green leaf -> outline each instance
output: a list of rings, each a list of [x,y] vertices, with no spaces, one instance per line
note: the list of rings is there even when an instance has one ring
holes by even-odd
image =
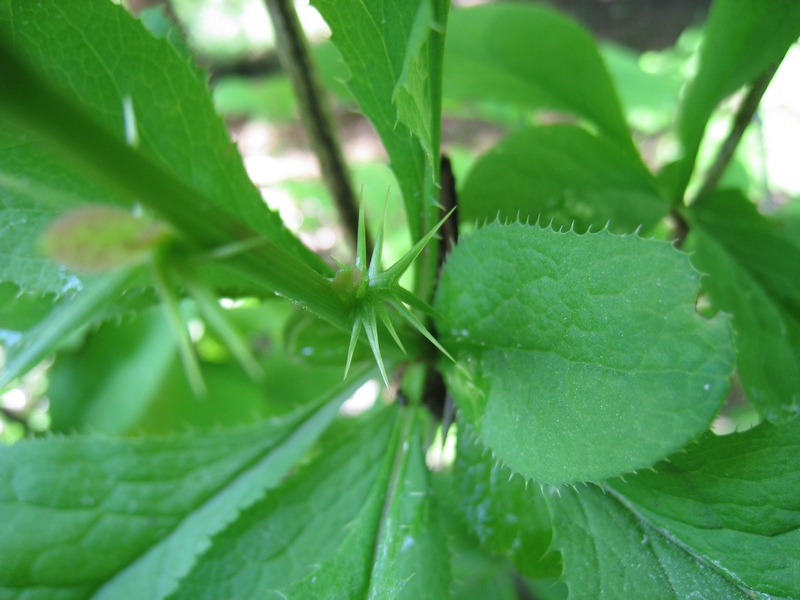
[[[148,410],[132,430],[149,434],[162,434],[183,430],[189,427],[209,430],[250,424],[258,420],[282,415],[310,402],[342,380],[341,363],[334,368],[312,370],[278,357],[267,360],[264,365],[266,376],[263,382],[255,382],[244,375],[241,366],[232,362],[214,363],[202,362],[201,366],[207,394],[199,400],[189,388],[185,373],[177,362],[173,363],[155,392],[155,397],[148,404]]]
[[[663,242],[601,232],[583,235],[518,224],[491,224],[476,231],[456,246],[444,268],[435,306],[442,316],[436,323],[444,345],[461,360],[458,368],[448,368],[448,382],[459,406],[484,443],[515,472],[541,483],[558,484],[589,480],[594,481],[647,466],[681,447],[708,427],[725,396],[733,366],[732,336],[726,319],[719,317],[707,322],[693,310],[699,279],[685,255]]]
[[[796,246],[800,246],[800,200],[795,199],[781,206],[773,213],[766,215],[769,220],[775,223],[777,232],[785,239]]]
[[[331,428],[320,441],[320,448],[313,461],[285,480],[282,485],[245,511],[224,531],[214,537],[208,550],[174,593],[174,598],[270,597],[270,590],[284,590],[288,585],[313,573],[316,565],[330,557],[345,540],[369,497],[371,488],[380,485],[378,478],[386,475],[388,445],[397,441],[397,410],[381,410],[354,421],[344,421]]]
[[[648,135],[654,135],[668,129],[674,122],[676,109],[683,81],[680,75],[680,67],[685,62],[676,57],[674,49],[661,52],[657,62],[658,68],[654,70],[652,62],[647,65],[648,69],[643,68],[644,59],[638,52],[612,43],[605,42],[600,45],[601,55],[613,81],[629,124],[634,129]]]
[[[0,238],[0,281],[15,282],[24,293],[45,293],[64,294],[73,289],[79,278],[72,272],[45,256],[40,247],[41,235],[49,224],[64,208],[76,206],[83,202],[99,203],[108,201],[108,193],[100,186],[87,180],[57,161],[38,144],[32,141],[26,132],[10,125],[0,118],[0,229],[4,233]],[[3,27],[4,7],[0,7],[0,31]]]
[[[443,528],[439,524],[432,500],[432,494],[423,446],[423,437],[429,426],[426,413],[414,412],[407,418],[396,455],[380,526],[370,584],[370,596],[380,598],[402,598],[411,600],[424,597],[445,598],[451,581],[449,554]]]
[[[737,369],[748,397],[771,421],[794,417],[800,409],[800,248],[781,237],[778,227],[759,214],[756,208],[740,192],[728,191],[704,197],[687,211],[691,231],[686,243],[688,249],[693,250],[692,261],[707,275],[703,280],[703,288],[708,295],[714,309],[730,313],[736,337]]]
[[[317,458],[240,516],[236,523],[214,538],[210,548],[173,596],[177,598],[265,598],[446,597],[449,567],[444,538],[432,516],[426,469],[419,441],[419,422],[409,408],[398,417],[397,406],[333,429],[323,440]]]
[[[795,420],[780,427],[765,423],[744,433],[719,437],[709,433],[698,444],[658,465],[654,472],[644,472],[626,481],[608,482],[609,491],[636,514],[639,520],[661,531],[691,551],[699,561],[711,564],[735,583],[740,583],[758,592],[784,597],[800,597],[800,583],[796,576],[800,563],[800,472],[796,467],[796,458],[800,449],[800,421]]]
[[[459,425],[456,460],[453,467],[454,488],[453,492],[457,513],[485,548],[495,554],[507,556],[522,575],[538,579],[560,576],[561,571],[560,558],[557,552],[551,552],[552,530],[548,508],[539,494],[529,493],[527,482],[520,477],[515,478],[513,472],[493,458],[490,451],[479,442],[474,432],[461,418]]]
[[[138,314],[136,321],[120,326],[110,325],[102,328],[75,352],[61,352],[49,373],[48,397],[51,407],[51,430],[64,432],[89,431],[111,434],[120,434],[129,431],[147,410],[164,378],[175,363],[175,342],[165,316],[158,306]]]
[[[519,600],[521,579],[508,560],[487,551],[462,523],[452,506],[451,473],[445,472],[434,472],[433,481],[439,508],[437,512],[439,522],[445,528],[451,555],[451,565],[453,580],[448,598],[462,600]],[[561,597],[536,593],[534,597],[543,600],[566,600],[566,595]],[[443,495],[448,498],[442,505]]]
[[[285,231],[268,237],[267,224],[278,218],[267,210],[249,182],[250,195],[231,187],[234,198],[213,196],[237,180],[226,156],[236,153],[229,142],[221,149],[212,136],[200,140],[195,156],[171,145],[197,132],[218,130],[223,139],[225,134],[221,122],[197,122],[197,129],[182,126],[195,111],[197,86],[206,87],[201,77],[194,71],[172,74],[170,69],[154,81],[168,87],[184,81],[187,95],[171,110],[157,111],[151,136],[169,146],[145,152],[149,138],[138,128],[139,144],[123,142],[120,128],[102,123],[93,104],[106,105],[110,115],[126,114],[127,134],[132,129],[135,98],[123,92],[138,85],[147,89],[143,98],[151,98],[154,79],[141,67],[154,57],[162,57],[166,66],[177,61],[187,71],[187,65],[165,40],[155,40],[120,8],[95,0],[72,18],[59,19],[57,6],[31,17],[26,9],[12,12],[14,17],[24,16],[46,25],[53,18],[53,27],[68,26],[62,39],[73,40],[78,56],[63,53],[72,60],[61,68],[66,73],[77,64],[95,65],[98,72],[76,69],[77,79],[61,83],[66,89],[113,90],[114,98],[98,97],[87,104],[59,86],[62,77],[40,72],[27,61],[36,58],[25,53],[43,48],[58,54],[58,49],[49,47],[62,36],[47,36],[39,45],[26,28],[10,48],[4,35],[0,44],[9,84],[0,88],[0,113],[31,131],[79,173],[111,191],[107,202],[141,203],[153,209],[186,237],[186,243],[210,251],[229,244],[243,244],[248,252],[228,253],[226,263],[259,287],[273,290],[342,328],[350,326],[346,308],[335,295],[323,274],[330,274],[330,268]],[[94,32],[96,47],[80,50],[86,32]],[[144,55],[124,60],[107,57],[127,57],[127,46],[143,49]],[[102,58],[125,64],[127,70],[116,74]],[[174,132],[167,126],[159,127],[160,119],[169,117],[182,130]],[[7,12],[0,14],[0,29],[15,23]],[[177,151],[168,166],[162,162],[160,151]],[[94,19],[83,29],[72,30],[88,15]],[[185,164],[194,178],[190,183],[179,167]],[[122,38],[105,36],[108,31],[128,32]],[[49,104],[58,97],[59,110],[54,112]],[[103,84],[93,85],[90,76],[96,76]],[[253,215],[244,210],[248,202],[254,209]],[[117,74],[122,80],[108,79]],[[214,168],[218,162],[224,169]]]
[[[197,345],[207,394],[199,400],[189,388],[185,373],[176,363],[156,391],[156,401],[152,402],[135,429],[150,433],[167,433],[188,427],[210,429],[248,424],[256,420],[284,414],[313,401],[341,382],[344,355],[333,365],[306,364],[286,351],[281,340],[281,328],[293,307],[276,300],[253,303],[226,311],[226,316],[238,330],[251,332],[247,340],[256,352],[264,375],[257,380],[250,379],[219,340],[215,340],[209,328]]]
[[[527,5],[495,4],[453,11],[450,18],[445,53],[444,92],[445,98],[500,101],[525,109],[551,109],[568,112],[589,121],[604,135],[630,153],[635,153],[631,137],[612,83],[592,38],[584,29],[558,13],[542,7]]]
[[[207,547],[209,537],[227,526],[240,511],[260,498],[267,489],[275,487],[290,468],[301,458],[337,413],[341,403],[373,373],[369,370],[331,390],[327,396],[282,418],[239,429],[167,437],[126,440],[93,436],[21,442],[0,450],[0,503],[4,517],[0,526],[0,595],[31,598],[163,598],[195,562],[195,557]]]
[[[430,164],[434,164],[438,157],[440,107],[439,100],[441,92],[442,44],[449,1],[433,0],[424,0],[416,2],[409,2],[402,6],[416,5],[416,12],[407,35],[406,49],[403,58],[402,68],[394,92],[393,100],[397,107],[397,116],[419,140]]]
[[[584,232],[590,227],[601,228],[607,225],[614,231],[631,232],[640,227],[647,231],[663,218],[669,206],[659,195],[652,177],[639,160],[633,158],[607,139],[595,137],[579,127],[568,125],[525,128],[509,136],[477,161],[470,171],[459,198],[460,218],[464,220],[482,220],[515,218],[537,220],[545,224],[552,222],[555,227],[574,226],[577,231]]]
[[[0,330],[5,339],[1,341],[6,346],[11,345],[21,332],[32,327],[54,308],[54,295],[30,294],[23,293],[18,286],[10,282],[1,282],[0,287]]]
[[[130,288],[137,275],[135,271],[127,270],[120,270],[87,280],[85,289],[78,279],[74,283],[80,291],[73,297],[60,302],[40,321],[23,335],[18,337],[9,347],[6,362],[0,374],[0,389],[8,385],[57,350],[67,336],[92,323],[104,315],[104,309],[120,297],[126,288]]]
[[[78,102],[109,131],[122,138],[126,127],[135,129],[139,144],[133,144],[141,155],[163,165],[186,185],[205,194],[213,203],[231,213],[263,236],[312,264],[318,261],[282,224],[277,214],[269,210],[247,176],[240,158],[212,104],[204,75],[166,40],[155,38],[122,8],[100,0],[85,2],[68,10],[54,0],[33,5],[24,1],[13,0],[0,9],[0,26],[19,55],[36,65],[65,98]],[[0,136],[12,155],[14,169],[6,177],[27,178],[26,168],[42,156],[41,147],[13,129]],[[48,178],[46,182],[59,185]]]
[[[544,496],[553,514],[555,532],[553,547],[562,553],[563,565],[562,578],[568,586],[570,599],[626,598],[683,599],[692,597],[722,599],[750,598],[727,577],[696,557],[662,531],[643,520],[612,496],[595,487],[577,489],[563,488],[558,493],[552,491]]]
[[[384,3],[338,2],[331,0],[314,0],[314,4],[332,29],[332,40],[341,53],[352,77],[346,82],[361,110],[374,125],[387,151],[402,191],[413,240],[418,240],[436,222],[438,191],[436,187],[440,136],[440,96],[443,40],[449,2],[442,0],[393,1]]]
[[[676,196],[682,194],[692,173],[697,153],[709,118],[720,101],[765,71],[772,65],[782,59],[788,49],[800,35],[800,4],[792,0],[716,0],[712,5],[706,26],[704,39],[700,54],[699,69],[684,98],[679,110],[678,132],[683,148],[683,155],[678,166],[674,192]]]

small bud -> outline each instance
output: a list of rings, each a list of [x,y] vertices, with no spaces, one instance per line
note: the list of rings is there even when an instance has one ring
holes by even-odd
[[[99,273],[145,261],[155,249],[170,238],[171,234],[164,224],[146,217],[135,216],[125,209],[102,205],[89,205],[69,212],[56,219],[44,233],[41,245],[46,255],[74,270],[90,273]]]
[[[363,282],[363,277],[361,272],[356,266],[351,266],[339,270],[335,275],[332,282],[332,286],[335,292],[341,296],[348,298],[353,298],[356,292]]]

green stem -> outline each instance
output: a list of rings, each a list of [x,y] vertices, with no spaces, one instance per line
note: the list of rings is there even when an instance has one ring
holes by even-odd
[[[335,129],[325,91],[320,83],[303,30],[296,13],[293,0],[265,0],[275,31],[277,50],[281,64],[291,81],[300,109],[303,122],[308,132],[321,169],[323,178],[343,221],[345,231],[352,246],[355,247],[358,229],[358,211],[356,198]],[[367,251],[371,253],[372,244],[367,239]]]
[[[150,207],[184,234],[188,242],[206,251],[228,244],[259,237],[254,230],[200,192],[188,186],[160,166],[137,152],[99,125],[78,106],[65,98],[26,63],[0,37],[0,64],[4,66],[3,82],[0,86],[0,114],[12,124],[35,134],[64,160],[87,176],[104,184],[119,199],[130,204],[139,202]],[[226,261],[229,266],[251,280],[276,292],[338,327],[349,330],[351,323],[349,307],[333,291],[330,281],[288,252],[266,239],[251,251],[232,256]]]
[[[442,31],[429,32],[429,63],[432,67],[430,72],[431,108],[432,121],[431,126],[432,145],[434,157],[426,162],[426,193],[421,204],[422,236],[433,227],[440,218],[439,196],[440,188],[441,106],[441,99],[445,32],[449,13],[449,2],[433,2],[433,6],[437,13],[435,17]],[[431,303],[436,287],[438,272],[438,244],[428,244],[423,251],[415,284],[415,291],[425,302]]]

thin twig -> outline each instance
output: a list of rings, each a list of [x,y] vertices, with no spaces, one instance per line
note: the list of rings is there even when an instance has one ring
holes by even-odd
[[[739,107],[736,114],[728,136],[718,151],[716,159],[706,173],[704,182],[694,199],[695,200],[709,193],[715,189],[734,154],[746,129],[750,124],[763,96],[781,61],[777,61],[758,77],[752,83],[749,91]]]
[[[356,198],[334,126],[325,92],[321,85],[309,51],[309,47],[294,7],[293,0],[265,0],[275,31],[278,55],[284,70],[290,78],[300,109],[304,124],[308,132],[326,184],[342,219],[348,240],[355,249],[358,229],[358,211]],[[370,255],[372,245],[368,238],[367,247]]]

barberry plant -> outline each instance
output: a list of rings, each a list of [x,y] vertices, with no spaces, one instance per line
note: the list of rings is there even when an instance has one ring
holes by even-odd
[[[643,162],[613,80],[595,42],[581,27],[552,10],[530,5],[495,4],[451,11],[448,0],[314,0],[347,72],[347,93],[381,138],[396,184],[385,211],[404,214],[410,245],[390,267],[383,264],[385,229],[404,226],[358,209],[313,61],[288,0],[267,0],[285,70],[290,76],[334,203],[356,248],[336,266],[307,247],[262,200],[213,105],[205,77],[174,28],[156,27],[108,1],[0,0],[0,327],[6,352],[0,380],[4,428],[28,426],[28,435],[0,449],[0,597],[5,598],[559,598],[713,598],[800,597],[800,245],[791,207],[768,215],[729,172],[736,151],[782,58],[800,35],[800,5],[794,0],[714,0],[705,25],[695,73],[676,101],[668,132],[677,151],[655,167]],[[457,162],[455,191],[441,153],[443,113],[498,121],[508,133],[481,157]],[[723,436],[710,431],[734,388],[759,424]],[[41,432],[9,402],[27,392],[49,403],[49,431]],[[735,108],[728,136],[718,145],[705,132],[728,98]],[[356,415],[349,400],[380,387],[376,405]],[[456,445],[454,459],[434,460],[443,442]],[[47,390],[24,391],[44,367]]]

